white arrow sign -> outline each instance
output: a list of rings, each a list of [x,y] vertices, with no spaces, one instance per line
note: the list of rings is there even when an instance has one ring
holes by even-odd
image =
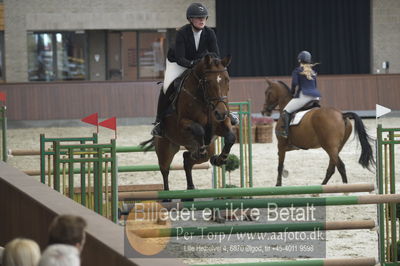
[[[388,108],[380,105],[378,104],[376,104],[376,117],[378,118],[386,114],[391,112],[391,109]]]

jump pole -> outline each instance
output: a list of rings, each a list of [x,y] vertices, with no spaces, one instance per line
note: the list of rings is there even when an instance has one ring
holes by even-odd
[[[160,170],[159,165],[136,165],[132,166],[118,166],[117,168],[119,173],[128,172],[137,172],[154,171],[158,171]],[[202,163],[204,164],[195,165],[192,170],[198,170],[209,169],[211,166],[207,163]],[[24,173],[31,176],[36,176],[41,174],[41,170],[25,170]],[[174,165],[176,164],[172,165],[171,166],[170,170],[182,170],[184,169],[183,165],[178,165],[180,164]],[[74,174],[78,174],[82,172],[80,168],[76,168],[73,170]],[[108,171],[110,171],[112,167],[108,167]],[[85,169],[86,173],[88,172],[88,169]],[[45,174],[48,174],[48,171],[45,171]],[[103,169],[103,173],[107,170]],[[93,169],[90,171],[93,172]]]
[[[354,192],[372,192],[375,188],[373,184],[340,184],[338,185],[326,185],[304,186],[269,187],[257,188],[232,188],[214,189],[192,190],[158,191],[160,192],[128,192],[121,194],[121,195],[128,200],[135,200],[178,199],[203,198],[233,197],[252,196],[290,195],[297,194],[308,194]]]
[[[307,260],[285,261],[262,262],[244,263],[240,263],[218,264],[203,264],[191,265],[194,266],[344,266],[342,265],[351,266],[375,266],[377,262],[376,258],[370,257],[368,258],[348,258],[326,259],[313,259]]]
[[[306,198],[274,198],[231,200],[196,201],[190,202],[156,202],[158,203],[151,202],[147,203],[127,204],[128,210],[132,210],[138,212],[156,212],[162,210],[172,210],[193,209],[197,210],[212,209],[233,209],[262,208],[277,207],[275,208],[289,207],[320,206],[358,205],[389,203],[400,203],[400,194],[390,194],[388,195],[374,195],[352,196],[323,197],[319,198],[312,197]],[[124,198],[119,195],[119,201],[124,200]]]
[[[295,223],[277,224],[266,224],[246,225],[224,226],[210,226],[188,227],[162,228],[145,229],[129,230],[133,233],[142,238],[173,237],[179,237],[187,235],[194,236],[204,236],[210,234],[226,234],[249,233],[268,233],[277,232],[312,231],[319,230],[323,231],[328,230],[348,230],[369,229],[373,229],[376,225],[374,220],[361,220],[357,221],[342,221],[320,222]]]

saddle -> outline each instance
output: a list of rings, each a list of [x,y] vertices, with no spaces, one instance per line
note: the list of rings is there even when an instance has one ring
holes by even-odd
[[[290,126],[300,124],[301,121],[305,114],[309,111],[315,108],[320,108],[319,100],[314,100],[312,101],[311,101],[304,106],[298,110],[292,113],[291,116],[290,122]]]
[[[309,110],[315,108],[319,108],[321,107],[320,104],[319,100],[313,100],[309,102],[304,106],[295,112],[294,113],[294,114],[301,111]]]
[[[179,97],[179,95],[183,86],[184,81],[186,80],[190,72],[190,69],[187,69],[178,77],[172,82],[168,88],[167,93],[168,98],[170,103],[166,111],[166,116],[171,114],[176,111],[176,106],[177,100]]]

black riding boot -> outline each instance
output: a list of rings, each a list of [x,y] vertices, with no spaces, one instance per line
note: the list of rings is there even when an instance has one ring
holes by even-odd
[[[285,138],[288,138],[289,131],[289,127],[290,121],[291,113],[286,112],[288,111],[283,111],[282,114],[282,129],[281,136]]]
[[[168,96],[164,94],[163,90],[161,90],[160,93],[158,101],[157,110],[157,115],[154,124],[155,125],[151,132],[151,134],[155,137],[162,137],[163,134],[162,129],[162,121],[165,111],[168,106],[169,103]]]

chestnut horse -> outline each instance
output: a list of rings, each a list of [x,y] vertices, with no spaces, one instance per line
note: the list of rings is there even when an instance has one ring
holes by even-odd
[[[321,184],[327,184],[329,180],[334,173],[336,167],[340,173],[343,183],[348,183],[345,166],[340,157],[339,154],[350,135],[352,131],[352,125],[348,118],[354,119],[355,128],[355,132],[358,136],[359,141],[361,145],[361,154],[358,162],[365,168],[369,169],[370,165],[375,165],[372,148],[370,143],[371,139],[366,132],[363,122],[357,114],[350,112],[343,113],[337,109],[322,107],[320,108],[315,108],[306,113],[299,125],[291,126],[289,130],[289,138],[287,139],[277,134],[279,163],[278,166],[278,174],[276,186],[282,186],[282,173],[284,169],[285,152],[297,149],[310,149],[323,148],[329,156],[329,165],[327,169],[325,178]],[[263,115],[270,115],[273,110],[279,105],[279,110],[282,114],[283,109],[292,98],[292,94],[288,86],[284,83],[280,81],[278,83],[267,80],[268,86],[265,92],[265,103],[262,112]],[[276,125],[276,133],[282,124],[281,118]]]
[[[160,138],[153,138],[140,144],[148,149],[155,145],[156,152],[160,168],[163,178],[164,190],[169,190],[168,180],[170,165],[175,155],[179,150],[181,145],[188,149],[183,154],[184,168],[187,181],[187,189],[195,189],[192,178],[192,169],[194,165],[206,162],[210,159],[211,164],[219,166],[225,164],[232,146],[235,142],[235,135],[232,130],[232,126],[229,116],[228,100],[229,82],[229,76],[227,71],[227,67],[232,59],[229,56],[221,60],[208,54],[202,58],[198,64],[191,70],[183,82],[183,86],[176,101],[176,111],[165,117],[163,121],[163,127],[164,137]],[[225,144],[220,155],[215,155],[214,142],[218,135],[225,138]]]

